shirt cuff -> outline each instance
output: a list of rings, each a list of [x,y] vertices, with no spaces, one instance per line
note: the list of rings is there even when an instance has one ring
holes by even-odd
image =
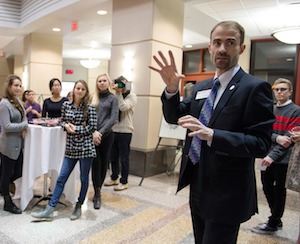
[[[178,93],[179,90],[178,89],[175,93],[171,93],[167,92],[166,87],[165,89],[165,95],[167,99],[170,99],[171,98]]]

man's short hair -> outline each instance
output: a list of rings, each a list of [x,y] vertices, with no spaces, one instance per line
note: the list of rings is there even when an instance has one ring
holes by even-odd
[[[276,80],[275,81],[273,85],[274,86],[278,84],[283,84],[281,83],[286,84],[287,84],[289,88],[290,92],[291,91],[293,90],[293,86],[291,81],[285,78],[279,78]]]
[[[213,28],[210,34],[210,40],[212,35],[212,34],[217,27],[220,26],[229,27],[234,29],[238,31],[240,35],[240,44],[241,46],[244,42],[245,35],[245,31],[244,29],[238,22],[234,21],[221,21],[223,22],[219,22],[217,25],[216,24]]]

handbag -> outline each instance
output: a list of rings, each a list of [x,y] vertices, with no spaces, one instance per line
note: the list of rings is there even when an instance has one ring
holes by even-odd
[[[291,154],[289,161],[287,172],[286,181],[286,188],[291,190],[293,191],[300,192],[300,144],[296,143],[293,148]]]

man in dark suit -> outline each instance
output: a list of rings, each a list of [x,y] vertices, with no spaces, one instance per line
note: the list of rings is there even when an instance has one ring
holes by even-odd
[[[179,82],[183,75],[178,74],[172,52],[168,52],[171,60],[169,64],[163,53],[159,52],[160,59],[154,55],[154,59],[160,68],[149,66],[149,68],[159,73],[166,84],[166,88],[162,95],[163,112],[167,122],[172,123],[177,123],[188,130],[180,172],[178,191],[190,184],[190,203],[194,234],[196,243],[214,244],[219,243],[231,244],[236,243],[240,224],[249,219],[258,211],[255,173],[254,166],[255,158],[263,158],[267,153],[271,144],[272,125],[274,121],[273,110],[272,92],[270,84],[260,80],[244,72],[238,64],[239,55],[245,50],[244,39],[244,28],[234,21],[224,21],[216,25],[211,32],[209,48],[212,63],[216,66],[215,78],[218,78],[220,83],[215,100],[213,102],[213,112],[206,126],[200,117],[207,113],[202,107],[207,97],[211,96],[213,83],[213,79],[203,81],[196,84],[191,95],[180,102],[179,87]],[[200,139],[201,144],[193,151],[201,155],[196,161],[191,153],[191,147],[192,141]]]

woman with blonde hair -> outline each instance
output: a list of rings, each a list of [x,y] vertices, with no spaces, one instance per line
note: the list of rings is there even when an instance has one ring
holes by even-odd
[[[114,93],[112,87],[112,82],[107,74],[102,74],[97,77],[96,82],[96,87],[95,92],[92,99],[92,105],[96,108],[97,116],[97,130],[93,134],[93,140],[96,146],[96,151],[97,157],[93,160],[92,169],[92,178],[94,190],[94,195],[93,200],[95,209],[100,209],[101,203],[101,196],[100,191],[102,186],[105,179],[106,174],[107,170],[109,157],[113,140],[113,136],[112,127],[118,120],[119,109],[118,108],[118,98]]]
[[[14,214],[21,214],[22,212],[12,201],[9,191],[9,184],[20,177],[22,176],[23,156],[23,138],[25,137],[28,124],[23,104],[19,97],[21,95],[22,87],[22,83],[20,77],[13,75],[9,75],[6,80],[4,90],[4,96],[0,103],[1,132],[0,137],[0,149],[2,169],[1,184],[2,190],[2,194],[4,198],[4,210]]]

